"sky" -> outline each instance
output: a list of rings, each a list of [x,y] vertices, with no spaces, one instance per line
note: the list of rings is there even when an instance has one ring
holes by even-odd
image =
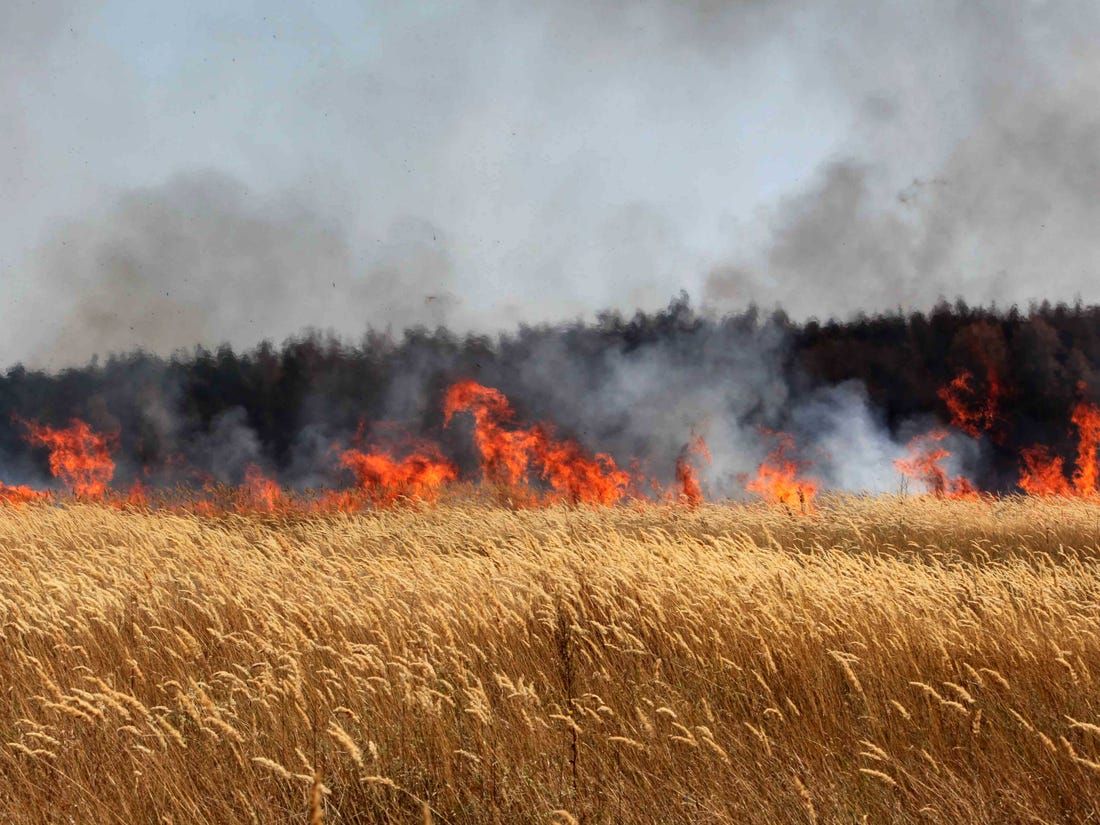
[[[56,367],[139,346],[163,353],[197,344],[246,346],[314,327],[356,337],[369,326],[396,330],[418,323],[484,331],[664,305],[682,290],[713,311],[780,306],[798,319],[928,307],[941,296],[1002,305],[1040,300],[1100,300],[1094,232],[1100,218],[1100,7],[1084,2],[941,0],[538,0],[399,4],[362,2],[151,3],[128,0],[6,0],[0,9],[0,363]]]

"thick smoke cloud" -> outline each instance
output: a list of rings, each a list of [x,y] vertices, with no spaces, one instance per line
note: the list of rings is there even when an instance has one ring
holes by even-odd
[[[797,317],[842,315],[861,310],[929,307],[939,296],[963,296],[973,302],[1009,304],[1040,300],[1098,299],[1091,276],[1099,260],[1088,229],[1100,217],[1094,197],[1100,153],[1100,123],[1089,103],[1098,93],[1096,40],[1100,11],[1094,4],[1013,2],[994,6],[968,3],[879,4],[860,20],[839,28],[833,77],[851,101],[863,100],[850,141],[836,158],[823,164],[802,191],[787,194],[765,212],[769,242],[709,274],[705,290],[721,305],[729,296],[772,299]]]
[[[299,331],[298,322],[314,319],[336,329],[365,329],[368,319],[381,319],[397,329],[423,319],[442,323],[457,298],[447,290],[449,263],[440,232],[422,222],[406,221],[392,227],[386,239],[361,263],[354,259],[343,227],[292,199],[260,198],[238,182],[215,173],[180,176],[162,185],[128,193],[97,217],[65,226],[42,253],[40,281],[55,296],[62,331],[45,351],[45,363],[64,363],[94,354],[144,349],[163,354],[209,342],[244,346],[266,337],[281,339]]]
[[[658,308],[682,287],[719,310],[779,305],[796,318],[931,305],[941,295],[975,301],[1096,298],[1092,233],[1100,140],[1094,108],[1100,9],[1091,3],[1014,0],[993,6],[950,0],[872,3],[851,0],[751,2],[458,3],[439,10],[273,4],[259,17],[219,13],[202,3],[172,9],[166,21],[119,0],[14,1],[0,11],[0,90],[6,146],[0,169],[7,190],[0,256],[7,291],[0,344],[7,360],[61,367],[107,351],[141,346],[163,353],[198,342],[249,344],[314,325],[347,334],[420,322],[490,332],[613,308]]]

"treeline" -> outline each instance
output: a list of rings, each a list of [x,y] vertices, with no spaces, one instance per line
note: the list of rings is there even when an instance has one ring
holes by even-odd
[[[20,418],[60,424],[79,416],[100,430],[117,433],[121,480],[148,468],[166,478],[183,463],[228,481],[248,462],[258,461],[284,475],[308,480],[334,438],[350,439],[364,421],[364,437],[375,440],[417,436],[439,441],[462,462],[471,462],[470,445],[442,426],[439,400],[450,381],[468,376],[499,387],[512,398],[521,416],[548,418],[595,449],[642,450],[645,433],[635,419],[644,412],[622,401],[636,381],[647,384],[646,405],[661,406],[661,383],[667,376],[669,392],[683,400],[686,387],[705,386],[724,408],[713,414],[736,416],[739,425],[783,427],[783,411],[770,402],[780,385],[789,403],[818,388],[855,380],[862,383],[891,430],[922,414],[948,419],[937,390],[963,369],[972,372],[977,393],[994,377],[1004,386],[1002,425],[990,444],[994,473],[1010,476],[1020,448],[1040,440],[1071,456],[1070,410],[1077,399],[1094,399],[1100,387],[1100,307],[1077,304],[1000,309],[942,303],[927,313],[892,313],[844,321],[794,323],[781,312],[767,313],[755,308],[722,317],[697,312],[683,294],[662,311],[629,315],[605,311],[593,321],[553,326],[524,326],[503,336],[458,335],[446,329],[410,329],[398,337],[371,331],[355,342],[311,331],[276,346],[268,341],[248,351],[200,347],[165,358],[140,352],[91,360],[86,366],[49,373],[11,366],[0,377],[0,474],[15,482],[43,472],[45,460],[25,445]]]

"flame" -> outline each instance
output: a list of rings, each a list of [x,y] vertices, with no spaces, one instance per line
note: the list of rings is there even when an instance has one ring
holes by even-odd
[[[1004,394],[1004,388],[994,368],[987,364],[986,371],[986,387],[984,395],[973,386],[974,375],[965,369],[937,392],[938,396],[946,405],[951,415],[951,424],[974,438],[993,430],[1000,421],[1000,400]]]
[[[1075,471],[1073,477],[1073,488],[1079,496],[1095,496],[1098,492],[1097,483],[1100,478],[1100,469],[1097,462],[1097,450],[1100,445],[1100,408],[1086,402],[1079,402],[1073,410],[1071,421],[1078,428],[1079,437]]]
[[[1052,455],[1047,447],[1040,445],[1024,449],[1021,453],[1021,467],[1019,481],[1020,488],[1029,495],[1040,496],[1069,496],[1075,491],[1067,480],[1064,469],[1062,457]]]
[[[147,506],[149,502],[147,489],[144,483],[137,479],[131,486],[126,496],[125,501],[128,506],[135,507],[143,507]]]
[[[448,426],[457,413],[471,413],[483,478],[492,484],[507,485],[508,500],[512,505],[527,506],[559,501],[613,506],[627,496],[679,501],[692,508],[705,500],[697,474],[701,462],[712,460],[706,443],[696,435],[681,449],[674,468],[678,490],[665,492],[634,463],[627,473],[606,453],[589,453],[575,441],[556,437],[550,423],[519,424],[508,398],[498,390],[467,379],[449,386],[444,399],[444,422]],[[387,506],[399,500],[433,501],[444,486],[458,480],[458,469],[436,446],[419,444],[406,453],[357,446],[338,450],[338,463],[356,477],[353,489],[319,491],[310,495],[288,495],[256,465],[247,466],[244,483],[236,488],[206,484],[206,500],[179,505],[159,494],[157,505],[202,514],[260,511],[353,512],[368,506]],[[78,498],[102,501],[113,507],[147,507],[151,496],[139,480],[126,493],[109,490],[116,466],[111,455],[118,436],[99,434],[81,419],[72,419],[68,427],[55,428],[17,419],[26,427],[28,443],[48,448],[50,471]],[[1064,459],[1042,446],[1029,447],[1020,453],[1019,487],[1027,494],[1100,498],[1100,406],[1080,401],[1070,416],[1079,436],[1074,471],[1068,478]],[[800,477],[801,463],[790,458],[795,446],[790,434],[772,433],[779,441],[745,486],[768,502],[796,506],[808,513],[819,486],[816,480]],[[924,484],[930,494],[942,498],[976,498],[981,494],[967,477],[950,477],[942,464],[952,454],[944,445],[948,430],[939,428],[912,439],[907,456],[894,462],[899,472]],[[987,367],[987,393],[982,397],[975,389],[971,372],[962,372],[939,392],[957,428],[973,436],[994,430],[1000,421],[999,404],[1005,392],[994,370]],[[0,505],[49,500],[50,493],[0,483]],[[656,491],[650,494],[641,488],[648,482]]]
[[[504,425],[514,417],[514,412],[506,397],[498,390],[481,385],[471,380],[456,382],[448,389],[444,401],[444,425],[448,427],[455,413],[466,411],[471,412],[474,418],[474,439],[480,455],[482,471],[486,479],[491,482],[519,485],[526,477],[535,447],[536,438],[533,432],[526,430],[505,430]]]
[[[978,491],[971,481],[962,476],[950,478],[940,463],[952,453],[940,444],[948,435],[946,430],[938,429],[914,438],[908,443],[908,458],[895,460],[894,465],[904,475],[922,482],[933,495],[939,498],[978,498]]]
[[[712,458],[707,445],[701,436],[695,435],[681,450],[675,465],[675,475],[680,488],[680,500],[693,509],[703,502],[703,493],[697,477],[695,468],[690,461],[693,456],[709,464]]]
[[[140,508],[147,507],[149,503],[148,490],[140,480],[136,480],[125,494],[115,494],[106,499],[107,504],[116,509],[122,510],[130,508]]]
[[[1050,495],[1094,497],[1099,494],[1100,469],[1097,458],[1097,451],[1100,446],[1100,407],[1086,402],[1079,402],[1072,412],[1071,421],[1078,429],[1078,444],[1075,468],[1071,481],[1067,479],[1062,458],[1051,454],[1047,447],[1039,445],[1021,451],[1021,468],[1018,484],[1028,495]]]
[[[619,469],[611,456],[605,453],[598,453],[592,458],[587,457],[578,443],[568,440],[554,440],[546,433],[539,430],[540,439],[536,448],[536,459],[542,466],[542,476],[559,495],[570,502],[606,505],[613,505],[623,497],[630,483],[629,474]]]
[[[245,509],[272,512],[284,508],[284,494],[278,483],[264,474],[256,464],[251,464],[246,467],[244,483],[240,489],[241,499],[238,503],[238,509]]]
[[[797,505],[804,514],[812,510],[812,503],[817,491],[817,482],[809,479],[800,478],[800,463],[788,457],[796,449],[793,437],[785,433],[769,433],[778,439],[777,445],[759,466],[755,477],[746,483],[746,490],[760,495],[768,504],[781,504],[792,507]]]
[[[22,485],[9,485],[0,483],[0,503],[11,505],[18,505],[35,502],[46,501],[51,497],[47,491],[41,491]]]
[[[340,454],[340,463],[354,474],[361,496],[355,495],[332,498],[330,503],[337,509],[358,509],[364,497],[376,504],[389,505],[401,498],[416,500],[433,500],[443,485],[458,478],[455,466],[438,454],[436,448],[423,448],[419,451],[399,460],[384,452],[364,452],[357,449],[347,449]]]
[[[456,412],[471,412],[474,419],[474,440],[479,452],[483,477],[490,482],[517,487],[525,482],[531,469],[537,469],[540,477],[555,491],[556,497],[575,503],[612,505],[624,496],[631,481],[630,474],[618,468],[611,455],[599,453],[589,457],[576,441],[555,439],[548,424],[539,424],[526,428],[511,424],[515,412],[502,392],[470,380],[456,382],[448,389],[444,401],[444,424],[449,425]]]
[[[324,490],[306,506],[306,511],[318,513],[331,513],[336,512],[353,513],[363,509],[370,502],[357,490]]]
[[[184,512],[190,512],[196,515],[206,517],[211,517],[216,515],[220,512],[218,507],[211,501],[207,499],[200,499],[189,503],[183,508]]]
[[[60,479],[77,497],[96,500],[102,499],[114,474],[115,465],[110,453],[115,438],[97,433],[80,419],[73,419],[68,428],[58,429],[40,425],[32,421],[23,422],[28,430],[28,440],[32,445],[48,447],[49,451],[49,464],[52,475]]]

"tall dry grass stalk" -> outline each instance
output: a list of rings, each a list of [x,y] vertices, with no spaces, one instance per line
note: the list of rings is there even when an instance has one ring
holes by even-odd
[[[474,502],[346,516],[204,518],[73,505],[0,510],[0,820],[13,823],[258,822],[598,823],[1083,822],[1100,817],[1100,506],[1018,499],[990,503],[837,497],[808,519],[757,506],[641,507],[515,511]]]

